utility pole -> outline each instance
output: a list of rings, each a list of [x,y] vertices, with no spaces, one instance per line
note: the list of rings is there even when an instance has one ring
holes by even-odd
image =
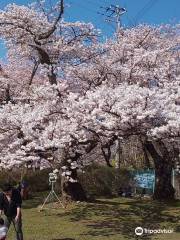
[[[114,22],[116,25],[116,32],[119,32],[121,25],[122,25],[121,20],[122,15],[128,11],[125,8],[121,7],[118,5],[111,5],[108,7],[100,7],[105,11],[102,13],[98,12],[98,14],[100,14],[106,17],[106,19],[105,20],[109,22]]]

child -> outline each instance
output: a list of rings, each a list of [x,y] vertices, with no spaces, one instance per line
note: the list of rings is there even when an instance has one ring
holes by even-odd
[[[6,239],[7,231],[7,227],[5,227],[3,218],[0,218],[0,240],[5,240]]]

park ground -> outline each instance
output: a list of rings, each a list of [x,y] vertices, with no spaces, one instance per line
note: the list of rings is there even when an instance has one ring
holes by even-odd
[[[32,199],[28,200],[23,203],[23,227],[25,240],[114,240],[137,239],[149,239],[176,240],[180,239],[180,201],[176,201],[168,203],[160,203],[148,200],[121,198],[103,198],[87,203],[79,203],[69,204],[65,211],[63,208],[55,209],[46,209],[41,212],[38,211],[38,207],[43,201],[43,199],[46,193],[35,195]],[[134,229],[139,226],[151,229],[173,229],[175,232],[168,234],[162,234],[146,235],[139,237],[135,236]],[[13,227],[11,227],[8,237],[8,240],[14,240],[14,236]]]

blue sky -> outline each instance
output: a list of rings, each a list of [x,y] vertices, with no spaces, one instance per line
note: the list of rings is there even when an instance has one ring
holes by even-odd
[[[80,21],[91,22],[98,28],[102,31],[103,35],[108,36],[112,35],[114,31],[114,24],[106,22],[104,16],[99,14],[98,12],[103,13],[104,11],[103,7],[107,7],[112,4],[121,6],[126,8],[127,12],[122,17],[122,22],[123,26],[130,26],[134,24],[143,23],[155,24],[168,23],[180,23],[180,15],[179,11],[180,7],[180,0],[170,0],[172,1],[164,0],[65,0],[65,3],[68,5],[65,9],[65,17],[64,15],[66,21]],[[0,0],[0,9],[2,9],[9,3],[23,4],[26,5],[35,1],[25,0]],[[0,56],[4,56],[6,52],[2,42],[0,42]],[[52,0],[50,1],[56,1]]]

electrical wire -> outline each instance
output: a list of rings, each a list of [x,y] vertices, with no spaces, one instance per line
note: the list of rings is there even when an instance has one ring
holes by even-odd
[[[153,7],[155,3],[157,3],[158,0],[152,0],[148,1],[146,5],[139,11],[133,19],[133,20],[136,24],[137,26],[137,23],[149,10]]]
[[[92,14],[97,14],[98,16],[98,12],[96,10],[92,9],[81,3],[77,2],[72,2],[72,0],[71,0],[70,5],[72,4],[73,5],[79,6],[77,7],[80,8],[89,12],[94,13]],[[96,22],[100,22],[99,23],[98,25],[101,25],[99,24],[103,25],[101,20],[102,19],[98,18],[97,17]]]
[[[78,7],[94,14],[101,15],[104,19],[106,23],[106,27],[107,26],[114,30],[115,28],[114,23],[113,25],[110,21],[110,19],[108,20],[105,18],[107,17],[106,12],[104,13],[100,11],[102,10],[98,11],[98,10],[96,6],[97,6],[97,1],[93,2],[93,0],[86,0],[85,4],[79,1],[75,1],[71,0],[69,1],[70,5],[74,6],[78,6]],[[101,23],[101,25],[104,25],[101,20],[101,18],[97,18],[96,21],[97,22]],[[103,7],[103,4],[98,6],[100,7],[98,8],[105,10],[106,10],[106,7]],[[96,7],[97,10],[95,10],[87,6],[87,5],[91,6]],[[105,1],[102,2],[104,3]],[[130,18],[129,21],[130,23]],[[107,4],[109,4],[108,2]]]
[[[81,8],[82,8],[90,12],[96,13],[97,15],[97,11],[88,7],[87,6],[83,4],[78,2],[74,2],[74,3],[71,1],[70,0],[70,4],[74,5],[72,4],[74,4],[78,6]]]
[[[94,2],[91,0],[86,0],[86,3],[90,4],[92,7],[92,5],[97,7],[101,7],[101,6],[100,2],[99,4],[98,1],[94,0],[96,1]]]
[[[127,26],[130,27],[134,27],[136,25],[132,18],[127,14],[129,13],[126,13],[125,16],[126,17],[128,22]]]
[[[142,9],[138,12],[134,18],[130,18],[126,12],[126,16],[128,20],[128,25],[133,26],[137,25],[137,22],[149,11],[158,0],[149,0]],[[70,1],[72,2],[70,3],[75,4],[81,8],[93,13],[102,15],[102,16],[106,14],[101,13],[97,10],[93,9],[92,8],[87,6],[87,5],[95,7],[103,8],[103,6],[101,5],[102,4],[97,2],[99,1],[98,0],[87,0],[85,2],[85,4],[77,1],[73,3],[72,0]],[[99,0],[104,6],[105,3],[110,4],[109,1],[103,0]]]

